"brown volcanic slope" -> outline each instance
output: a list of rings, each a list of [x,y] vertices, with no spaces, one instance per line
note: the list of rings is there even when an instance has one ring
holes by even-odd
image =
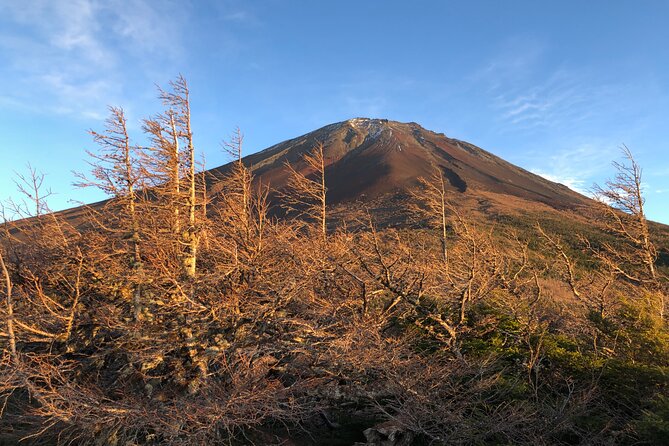
[[[310,150],[319,142],[323,142],[327,161],[326,178],[330,203],[334,204],[363,199],[371,199],[390,193],[405,190],[417,184],[418,177],[429,177],[437,165],[442,171],[455,195],[464,192],[468,196],[489,192],[495,195],[508,195],[532,202],[540,202],[557,209],[574,209],[588,204],[590,200],[563,185],[551,182],[505,161],[473,145],[425,129],[415,123],[403,123],[379,119],[358,118],[329,125],[307,134],[281,143],[244,158],[245,164],[250,167],[258,180],[274,189],[281,189],[287,181],[286,161],[290,163],[298,170],[308,174],[307,167],[300,159],[302,154]],[[227,171],[227,165],[211,170],[214,179]]]
[[[449,183],[451,201],[461,207],[481,211],[486,215],[509,215],[530,212],[548,213],[560,219],[577,218],[588,224],[587,209],[591,207],[593,201],[565,187],[533,174],[471,144],[427,130],[415,123],[403,123],[381,119],[357,118],[327,126],[245,157],[244,162],[252,171],[257,181],[278,191],[285,186],[288,176],[284,163],[289,162],[297,170],[309,175],[308,167],[301,160],[302,155],[310,150],[319,142],[323,143],[327,161],[326,176],[329,203],[337,213],[350,214],[368,209],[387,224],[400,224],[405,220],[395,218],[405,207],[406,192],[417,184],[420,177],[429,178],[437,165]],[[220,186],[219,179],[230,169],[231,163],[209,170],[209,191],[215,193]],[[76,226],[81,221],[86,207],[79,207],[59,212],[61,216]],[[89,205],[98,210],[105,202]]]

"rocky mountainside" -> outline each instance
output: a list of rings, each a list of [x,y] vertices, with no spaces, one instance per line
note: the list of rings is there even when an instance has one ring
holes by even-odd
[[[377,198],[385,194],[401,191],[416,185],[418,177],[429,177],[436,167],[441,169],[455,198],[459,194],[476,195],[482,193],[502,194],[544,204],[557,209],[574,209],[587,204],[588,199],[564,186],[535,175],[467,142],[449,138],[442,134],[427,130],[415,123],[403,123],[381,119],[356,118],[326,126],[304,135],[278,144],[244,158],[245,164],[251,169],[258,180],[274,189],[282,189],[289,175],[285,167],[286,161],[303,173],[308,173],[306,164],[301,162],[301,156],[312,149],[318,142],[322,142],[327,163],[326,174],[330,204]],[[214,179],[227,170],[227,165],[211,170]]]
[[[309,176],[310,169],[301,157],[322,142],[326,165],[325,173],[332,224],[358,219],[370,210],[379,224],[405,225],[408,221],[402,211],[408,207],[409,192],[419,184],[419,177],[428,178],[439,168],[448,182],[449,201],[460,208],[485,219],[510,216],[524,218],[529,212],[534,220],[539,215],[565,221],[580,221],[581,225],[590,226],[593,201],[561,184],[550,181],[512,164],[472,144],[425,129],[415,122],[403,123],[382,119],[356,118],[326,126],[301,136],[280,143],[245,157],[243,161],[253,174],[256,182],[272,189],[270,199],[275,206],[280,204],[277,193],[286,186],[289,176],[288,163],[299,172]],[[212,196],[222,189],[222,179],[231,167],[231,163],[207,170],[208,190]],[[62,217],[76,225],[85,212],[85,206],[58,212]],[[106,202],[100,202],[88,206],[96,209]]]

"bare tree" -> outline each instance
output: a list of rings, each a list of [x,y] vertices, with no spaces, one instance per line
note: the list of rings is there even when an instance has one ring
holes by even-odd
[[[187,214],[187,227],[183,235],[183,242],[185,249],[183,262],[185,271],[188,276],[194,277],[196,273],[197,255],[199,240],[198,229],[196,225],[197,191],[196,168],[196,158],[191,121],[190,91],[187,82],[183,76],[179,75],[175,81],[170,82],[171,91],[160,90],[160,98],[168,109],[171,131],[175,153],[179,153],[178,143],[182,140],[184,148],[184,159],[186,192],[185,194]]]
[[[131,144],[124,110],[119,107],[109,107],[110,115],[105,122],[106,126],[104,132],[90,131],[94,140],[100,147],[99,152],[87,151],[92,160],[90,163],[92,167],[92,180],[82,174],[76,174],[80,180],[76,185],[80,187],[95,187],[112,196],[113,200],[109,204],[113,206],[123,206],[126,216],[120,219],[122,238],[129,238],[131,245],[130,253],[134,272],[134,296],[135,318],[138,318],[141,310],[142,276],[143,272],[142,263],[139,205],[140,198],[138,194],[146,184],[143,179],[143,169],[138,164],[138,153],[139,149]]]
[[[581,293],[578,288],[575,270],[575,266],[574,262],[568,254],[559,237],[547,234],[541,225],[538,222],[536,226],[539,233],[549,246],[559,257],[560,264],[562,264],[566,271],[566,280],[573,294],[576,299],[581,299]]]
[[[456,208],[451,205],[450,209],[454,216],[454,230],[459,243],[453,253],[453,265],[450,276],[454,289],[458,293],[459,307],[458,324],[466,323],[466,311],[470,304],[485,297],[493,289],[499,286],[504,265],[503,257],[499,249],[494,244],[492,232],[494,227],[487,230],[478,228],[464,218]]]
[[[250,230],[251,215],[252,175],[248,168],[243,164],[243,146],[244,136],[239,128],[236,128],[234,133],[230,139],[223,144],[224,150],[233,161],[231,169],[225,180],[223,198],[226,208],[230,212],[230,216],[236,221],[236,226],[241,227],[243,232],[247,234]]]
[[[169,110],[164,114],[160,114],[154,117],[144,120],[143,128],[151,142],[151,146],[147,148],[144,159],[147,170],[146,176],[150,178],[159,198],[160,206],[167,206],[171,211],[171,231],[176,241],[181,238],[181,209],[183,202],[181,190],[182,172],[182,164],[179,140],[173,111]]]
[[[311,152],[304,154],[302,161],[306,164],[307,172],[303,173],[297,171],[294,167],[287,163],[286,167],[290,174],[286,189],[282,194],[283,206],[298,215],[316,221],[323,241],[327,236],[327,189],[325,179],[325,164],[324,147],[322,142],[318,142]]]
[[[450,205],[447,199],[447,193],[445,185],[445,180],[442,172],[438,166],[434,166],[432,174],[429,179],[419,178],[420,192],[412,192],[413,197],[421,204],[413,206],[413,210],[417,212],[429,221],[429,223],[440,230],[440,236],[442,247],[443,263],[448,265],[448,249],[447,240],[448,220],[447,218]]]
[[[623,161],[613,163],[617,175],[607,181],[604,186],[594,185],[594,195],[599,201],[607,230],[616,237],[615,243],[606,241],[595,247],[588,240],[586,245],[591,253],[610,273],[631,283],[645,288],[654,305],[658,307],[658,313],[663,320],[667,303],[666,291],[662,287],[663,276],[658,273],[655,263],[657,259],[657,250],[652,240],[644,208],[645,200],[643,194],[642,171],[628,147],[622,146]]]
[[[5,291],[6,323],[7,333],[11,356],[15,361],[17,357],[16,340],[14,326],[14,307],[12,297],[13,284],[8,270],[6,265],[2,251],[0,249],[0,267],[2,271],[5,284]]]
[[[622,146],[623,162],[612,162],[617,174],[606,182],[604,186],[594,185],[595,196],[602,204],[601,208],[606,216],[606,224],[608,229],[634,248],[634,252],[624,252],[611,246],[606,246],[607,250],[611,256],[607,258],[612,261],[619,273],[628,279],[639,283],[644,281],[643,275],[652,281],[657,280],[657,273],[655,263],[657,256],[657,251],[651,239],[644,209],[645,201],[643,196],[642,175],[642,170],[627,146]],[[639,265],[645,270],[642,277],[635,271],[630,270],[627,266]]]
[[[31,204],[31,206],[22,206],[16,203],[12,203],[12,207],[15,213],[20,217],[27,217],[32,215],[39,218],[44,214],[50,212],[46,199],[53,194],[50,189],[44,189],[44,184],[45,174],[38,171],[29,163],[27,166],[28,173],[25,175],[15,171],[16,179],[14,181],[18,190]]]

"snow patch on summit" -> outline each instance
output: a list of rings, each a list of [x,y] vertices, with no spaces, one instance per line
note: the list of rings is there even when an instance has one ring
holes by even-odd
[[[386,120],[363,118],[356,118],[346,121],[353,127],[359,130],[363,131],[367,133],[367,138],[375,140],[386,130],[388,121]]]

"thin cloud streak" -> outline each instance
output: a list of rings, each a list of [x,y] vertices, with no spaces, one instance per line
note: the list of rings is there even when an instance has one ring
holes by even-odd
[[[561,126],[568,122],[582,121],[592,114],[589,105],[596,101],[596,92],[587,93],[589,90],[577,75],[562,71],[555,74],[541,84],[536,84],[528,88],[514,88],[501,93],[493,99],[492,106],[499,114],[499,120],[504,124],[512,128],[529,130],[541,127],[554,127]]]
[[[557,151],[546,157],[542,157],[541,166],[534,167],[529,170],[549,180],[563,184],[580,193],[588,196],[592,195],[590,190],[593,183],[597,181],[610,170],[610,153],[606,148],[608,144],[596,144],[590,143],[580,145],[574,148]],[[536,165],[538,160],[532,161]]]
[[[99,119],[106,103],[131,103],[132,97],[124,97],[120,86],[126,77],[141,75],[148,65],[178,60],[182,52],[182,31],[184,24],[179,22],[172,10],[176,8],[175,2],[160,3],[160,10],[147,0],[134,0],[130,2],[85,0],[51,1],[34,0],[20,3],[7,2],[0,5],[0,12],[13,30],[0,33],[0,53],[14,72],[22,75],[5,85],[0,93],[4,104],[47,114],[63,114],[85,119]],[[187,20],[187,6],[180,9],[180,20]]]
[[[563,184],[571,189],[589,197],[590,193],[587,187],[585,187],[586,183],[585,179],[572,176],[565,176],[558,174],[553,173],[549,173],[539,170],[532,170],[531,172],[553,182]]]

